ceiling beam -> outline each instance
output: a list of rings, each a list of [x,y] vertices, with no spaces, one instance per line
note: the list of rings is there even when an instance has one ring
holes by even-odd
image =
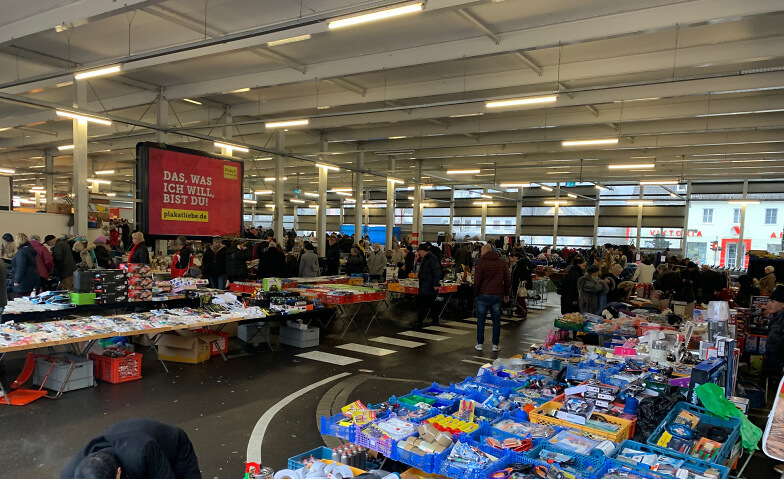
[[[329,83],[357,94],[361,96],[361,97],[365,97],[367,93],[367,89],[360,86],[355,83],[349,81],[341,78],[332,78],[328,79],[324,79],[325,82]]]
[[[472,13],[466,9],[458,9],[453,12],[465,20],[475,28],[481,32],[496,44],[500,44],[501,41],[499,37],[486,25]]]
[[[539,76],[543,76],[543,69],[538,65],[528,56],[522,52],[518,51],[512,53],[525,64]]]
[[[584,105],[584,107],[596,117],[599,117],[599,111],[592,105]]]

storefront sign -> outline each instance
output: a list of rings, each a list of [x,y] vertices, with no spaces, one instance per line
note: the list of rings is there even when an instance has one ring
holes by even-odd
[[[194,150],[159,146],[147,143],[138,146],[142,170],[147,176],[142,178],[142,184],[146,185],[143,206],[143,223],[145,233],[154,236],[217,236],[239,234],[242,226],[242,189],[243,165],[239,162],[215,158]]]

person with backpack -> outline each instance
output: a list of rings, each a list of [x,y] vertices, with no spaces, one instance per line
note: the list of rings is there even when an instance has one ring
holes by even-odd
[[[13,292],[21,296],[28,295],[38,288],[40,283],[40,278],[38,270],[37,255],[27,236],[23,233],[17,233],[17,240],[18,248],[12,260],[12,268],[14,272],[13,288]]]

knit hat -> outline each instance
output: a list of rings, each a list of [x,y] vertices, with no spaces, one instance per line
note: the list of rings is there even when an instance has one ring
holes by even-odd
[[[93,240],[94,244],[105,244],[107,243],[107,239],[106,236],[102,235],[99,235]]]
[[[2,239],[7,242],[13,242],[13,236],[9,233],[5,233],[4,235],[3,233]]]
[[[51,240],[56,239],[56,236],[50,234],[45,236],[44,243],[48,243]]]
[[[776,288],[771,295],[770,294],[769,300],[776,301],[782,303],[784,303],[784,286],[777,286]]]

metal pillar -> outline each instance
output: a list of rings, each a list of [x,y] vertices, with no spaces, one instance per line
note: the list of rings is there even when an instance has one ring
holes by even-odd
[[[354,227],[355,235],[361,236],[362,232],[362,219],[364,199],[364,174],[361,172],[357,172],[355,178],[356,183],[355,185],[355,194]],[[364,169],[364,151],[360,150],[357,154],[356,165],[358,169]]]
[[[396,185],[388,176],[386,185],[387,187],[386,218],[386,250],[392,250],[395,204],[395,191]],[[395,167],[395,158],[391,157],[388,160],[388,175],[394,175]]]
[[[44,154],[45,164],[45,178],[46,204],[53,204],[54,194],[54,154],[51,149],[47,149]]]
[[[274,202],[275,207],[273,213],[273,230],[278,241],[282,242],[285,235],[285,231],[283,222],[284,216],[284,157],[277,155],[274,157],[275,175]],[[285,133],[283,129],[278,129],[275,133],[276,149],[283,152],[285,148]]]
[[[601,190],[597,188],[596,191],[596,197],[595,210],[593,230],[593,245],[596,246],[598,245],[598,229],[600,214],[600,202]]]
[[[224,107],[222,132],[221,136],[225,139],[231,139],[233,135],[233,130],[231,126],[233,122],[232,116],[230,112],[230,105],[225,105]],[[229,148],[221,148],[221,154],[227,156],[232,156],[233,150]]]
[[[519,241],[522,235],[522,209],[523,205],[524,189],[523,187],[519,187],[518,192],[518,198],[516,204],[516,214],[515,237],[515,243]]]
[[[686,185],[687,190],[686,194],[686,198],[683,227],[681,238],[681,250],[684,258],[686,254],[688,233],[689,212],[691,203],[691,185],[688,181]]]
[[[454,236],[454,230],[453,232],[454,224],[454,192],[455,190],[453,185],[450,189],[449,224],[448,226],[449,230],[449,234],[453,240],[458,241]]]
[[[554,250],[557,246],[558,232],[558,226],[559,210],[560,206],[558,202],[560,198],[560,183],[556,184],[555,194],[556,202],[554,206],[553,232],[552,247]]]
[[[166,88],[159,87],[156,100],[156,125],[166,127],[168,126],[169,108],[168,102],[164,94]],[[163,131],[157,130],[156,133],[156,143],[167,143],[167,133]]]
[[[638,250],[641,250],[641,233],[642,227],[643,207],[644,207],[642,203],[638,204],[637,228],[636,241],[635,245]],[[644,197],[644,186],[640,184],[639,189],[639,200],[642,201]]]
[[[88,174],[87,149],[87,120],[73,119],[73,142],[74,146],[73,153],[74,203],[74,223],[73,230],[75,235],[87,237],[88,233],[88,210],[89,196],[87,180]],[[86,81],[74,80],[74,98],[73,107],[86,107]]]
[[[482,210],[480,233],[480,234],[482,241],[486,241],[486,227],[487,215],[488,205],[483,203],[481,206]]]
[[[415,174],[413,204],[412,237],[418,242],[423,242],[422,234],[423,230],[422,225],[422,211],[421,206],[422,202],[421,175],[421,164],[422,160],[415,160]]]
[[[316,230],[318,255],[324,257],[326,256],[326,216],[327,203],[326,203],[328,170],[325,168],[318,168],[319,175],[318,208],[316,214]]]
[[[742,269],[745,264],[744,260],[745,256],[744,234],[746,219],[746,210],[747,206],[745,203],[741,205],[741,216],[739,236],[736,257],[736,269]],[[743,197],[744,202],[747,198],[748,192],[748,180],[744,180],[743,185]]]
[[[339,226],[342,226],[344,224],[345,212],[345,201],[342,197],[339,201]],[[357,243],[360,238],[360,235],[355,232],[355,239]]]

